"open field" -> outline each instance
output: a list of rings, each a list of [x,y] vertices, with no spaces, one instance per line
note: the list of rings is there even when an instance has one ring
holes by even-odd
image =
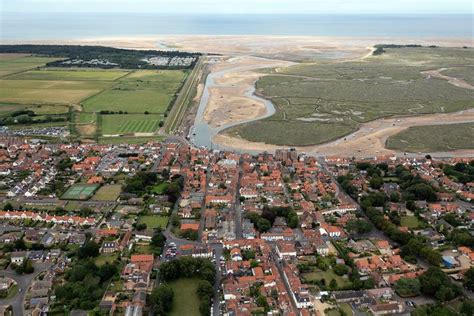
[[[346,278],[336,275],[333,271],[329,270],[327,271],[323,271],[304,273],[303,276],[306,280],[311,281],[319,280],[324,279],[327,287],[330,283],[332,279],[335,279],[337,283],[338,288],[343,288],[347,287],[351,285],[351,282]]]
[[[90,81],[101,80],[112,81],[120,78],[128,74],[128,71],[118,70],[86,69],[52,68],[46,68],[42,69],[37,69],[24,72],[8,76],[9,80],[15,79],[16,80],[54,80],[58,81],[62,80],[67,81],[83,81],[81,80]]]
[[[197,279],[179,279],[168,284],[174,290],[173,306],[171,312],[168,314],[171,316],[180,316],[184,315],[189,316],[200,316],[199,305],[199,299],[196,293],[199,280]]]
[[[101,91],[111,85],[109,82],[103,81],[87,82],[89,81],[68,81],[46,80],[0,80],[0,102],[5,102],[25,104],[66,104],[77,103],[86,98]]]
[[[471,64],[474,60],[474,55],[471,49],[439,48],[420,48],[412,49],[386,49],[387,53],[380,56],[371,56],[360,60],[336,63],[311,64],[297,65],[279,69],[272,74],[261,78],[257,83],[257,93],[272,101],[276,109],[275,115],[263,120],[242,125],[231,129],[229,133],[254,142],[262,142],[280,145],[305,146],[327,142],[344,136],[358,129],[360,124],[384,117],[398,115],[456,112],[474,107],[474,91],[459,87],[445,80],[424,75],[423,71],[453,66],[460,64]]]
[[[100,254],[99,256],[94,259],[94,261],[97,266],[101,266],[107,264],[105,263],[114,264],[114,262],[118,257],[120,255],[116,254]]]
[[[73,184],[63,195],[60,199],[81,200],[86,200],[90,198],[92,196],[99,186],[98,184]]]
[[[435,152],[456,150],[463,149],[474,149],[474,122],[470,123],[455,124],[443,125],[436,125],[411,127],[395,135],[388,138],[386,144],[387,148],[408,152]]]
[[[83,104],[85,112],[112,111],[124,111],[130,113],[143,113],[146,111],[150,113],[162,114],[166,112],[177,90],[185,78],[185,72],[177,70],[175,71],[138,71],[118,81],[116,85],[91,98],[87,99]]]
[[[121,185],[107,185],[100,187],[96,192],[92,198],[92,200],[101,201],[115,201],[119,196],[121,192]]]
[[[165,230],[169,220],[168,216],[148,215],[144,215],[146,216],[141,216],[139,220],[139,223],[143,223],[147,225],[147,229],[154,229],[160,227]]]
[[[52,62],[59,59],[57,58],[41,57],[37,57],[21,54],[0,54],[0,77],[3,77],[12,74],[43,66],[47,63]]]
[[[148,115],[142,114],[114,114],[112,115],[101,115],[101,120],[102,134],[105,135],[124,134],[131,133],[154,133],[158,129],[160,121],[163,121],[163,115],[149,114]]]
[[[417,217],[415,216],[403,216],[402,218],[401,216],[400,226],[408,227],[410,229],[414,229],[419,227],[420,223]]]
[[[440,72],[442,73],[442,74],[461,79],[472,85],[474,85],[474,66],[472,65],[470,66],[454,67],[446,69]]]

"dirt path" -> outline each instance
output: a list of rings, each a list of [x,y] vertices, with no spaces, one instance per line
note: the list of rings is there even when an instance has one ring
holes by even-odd
[[[474,90],[474,86],[461,79],[460,79],[442,74],[441,72],[448,69],[449,68],[440,68],[442,69],[425,71],[421,72],[422,74],[426,75],[428,79],[431,77],[446,80],[451,84],[458,87],[467,89]]]
[[[349,155],[359,157],[370,157],[400,153],[393,150],[386,149],[385,144],[388,137],[395,135],[412,126],[437,125],[472,122],[474,121],[474,109],[453,113],[433,114],[413,116],[385,118],[372,121],[361,125],[359,130],[343,138],[325,144],[303,147],[295,147],[300,151],[320,156],[345,156]],[[242,149],[248,151],[273,151],[280,148],[288,148],[288,146],[278,146],[261,143],[257,143],[223,134],[219,134],[214,138],[214,142],[219,144],[224,148],[232,148],[236,150]],[[447,156],[474,155],[474,150],[460,150],[447,153],[436,153],[441,156]]]

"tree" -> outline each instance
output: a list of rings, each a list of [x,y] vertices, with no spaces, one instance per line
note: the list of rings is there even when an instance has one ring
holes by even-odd
[[[97,257],[99,254],[99,250],[100,248],[98,244],[94,241],[88,241],[81,247],[77,250],[77,256],[79,259],[83,259],[93,257]]]
[[[370,187],[376,190],[380,189],[382,186],[384,182],[382,178],[380,176],[376,176],[376,177],[371,178],[369,182]]]
[[[198,297],[202,300],[210,300],[210,299],[213,295],[213,287],[211,283],[209,281],[205,280],[201,280],[198,284],[197,291]]]
[[[453,299],[461,295],[462,293],[461,289],[456,285],[452,283],[447,275],[440,269],[436,267],[430,267],[426,272],[418,277],[421,287],[421,292],[426,295],[432,296],[439,301],[448,301]]]
[[[171,311],[174,297],[174,293],[172,288],[165,284],[161,284],[161,285],[153,290],[150,297],[151,304],[154,306],[158,315],[165,315]]]
[[[3,206],[3,210],[6,211],[13,211],[14,209],[13,205],[9,202],[7,203]]]
[[[396,282],[395,287],[395,291],[402,297],[410,297],[419,295],[421,292],[421,285],[419,280],[415,278],[415,279],[402,278]]]
[[[469,270],[466,271],[464,275],[463,282],[464,286],[468,289],[472,291],[474,290],[474,267],[470,267]]]
[[[366,220],[361,219],[357,219],[348,221],[346,228],[346,229],[351,232],[355,232],[359,234],[367,233],[371,231],[372,229],[372,225],[368,222]]]
[[[346,265],[342,264],[336,264],[333,269],[334,273],[340,276],[341,276],[348,273],[349,269]]]
[[[335,279],[331,279],[329,286],[330,291],[331,290],[333,290],[337,289],[337,281]]]

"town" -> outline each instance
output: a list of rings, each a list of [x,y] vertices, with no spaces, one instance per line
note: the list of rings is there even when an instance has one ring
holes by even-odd
[[[427,315],[436,309],[439,315],[472,315],[474,280],[474,235],[474,159],[462,158],[437,159],[430,157],[383,156],[366,159],[335,157],[314,157],[292,149],[254,155],[197,148],[175,137],[162,142],[114,145],[42,142],[11,135],[0,138],[0,292],[0,311],[17,315],[137,315],[375,315],[400,314]]]

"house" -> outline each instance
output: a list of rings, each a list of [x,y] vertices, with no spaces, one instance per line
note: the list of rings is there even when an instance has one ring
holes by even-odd
[[[293,242],[290,242],[278,241],[276,246],[276,250],[277,254],[280,259],[285,259],[296,258],[297,254],[297,251]]]
[[[12,252],[11,255],[11,263],[18,265],[21,265],[27,256],[27,252],[23,251],[18,251],[16,252]]]
[[[100,252],[103,253],[112,253],[118,250],[118,243],[115,241],[104,241],[100,249]]]
[[[369,309],[373,314],[374,315],[375,315],[398,314],[403,312],[404,310],[404,306],[398,302],[394,301],[392,301],[387,303],[375,304],[370,306]]]

